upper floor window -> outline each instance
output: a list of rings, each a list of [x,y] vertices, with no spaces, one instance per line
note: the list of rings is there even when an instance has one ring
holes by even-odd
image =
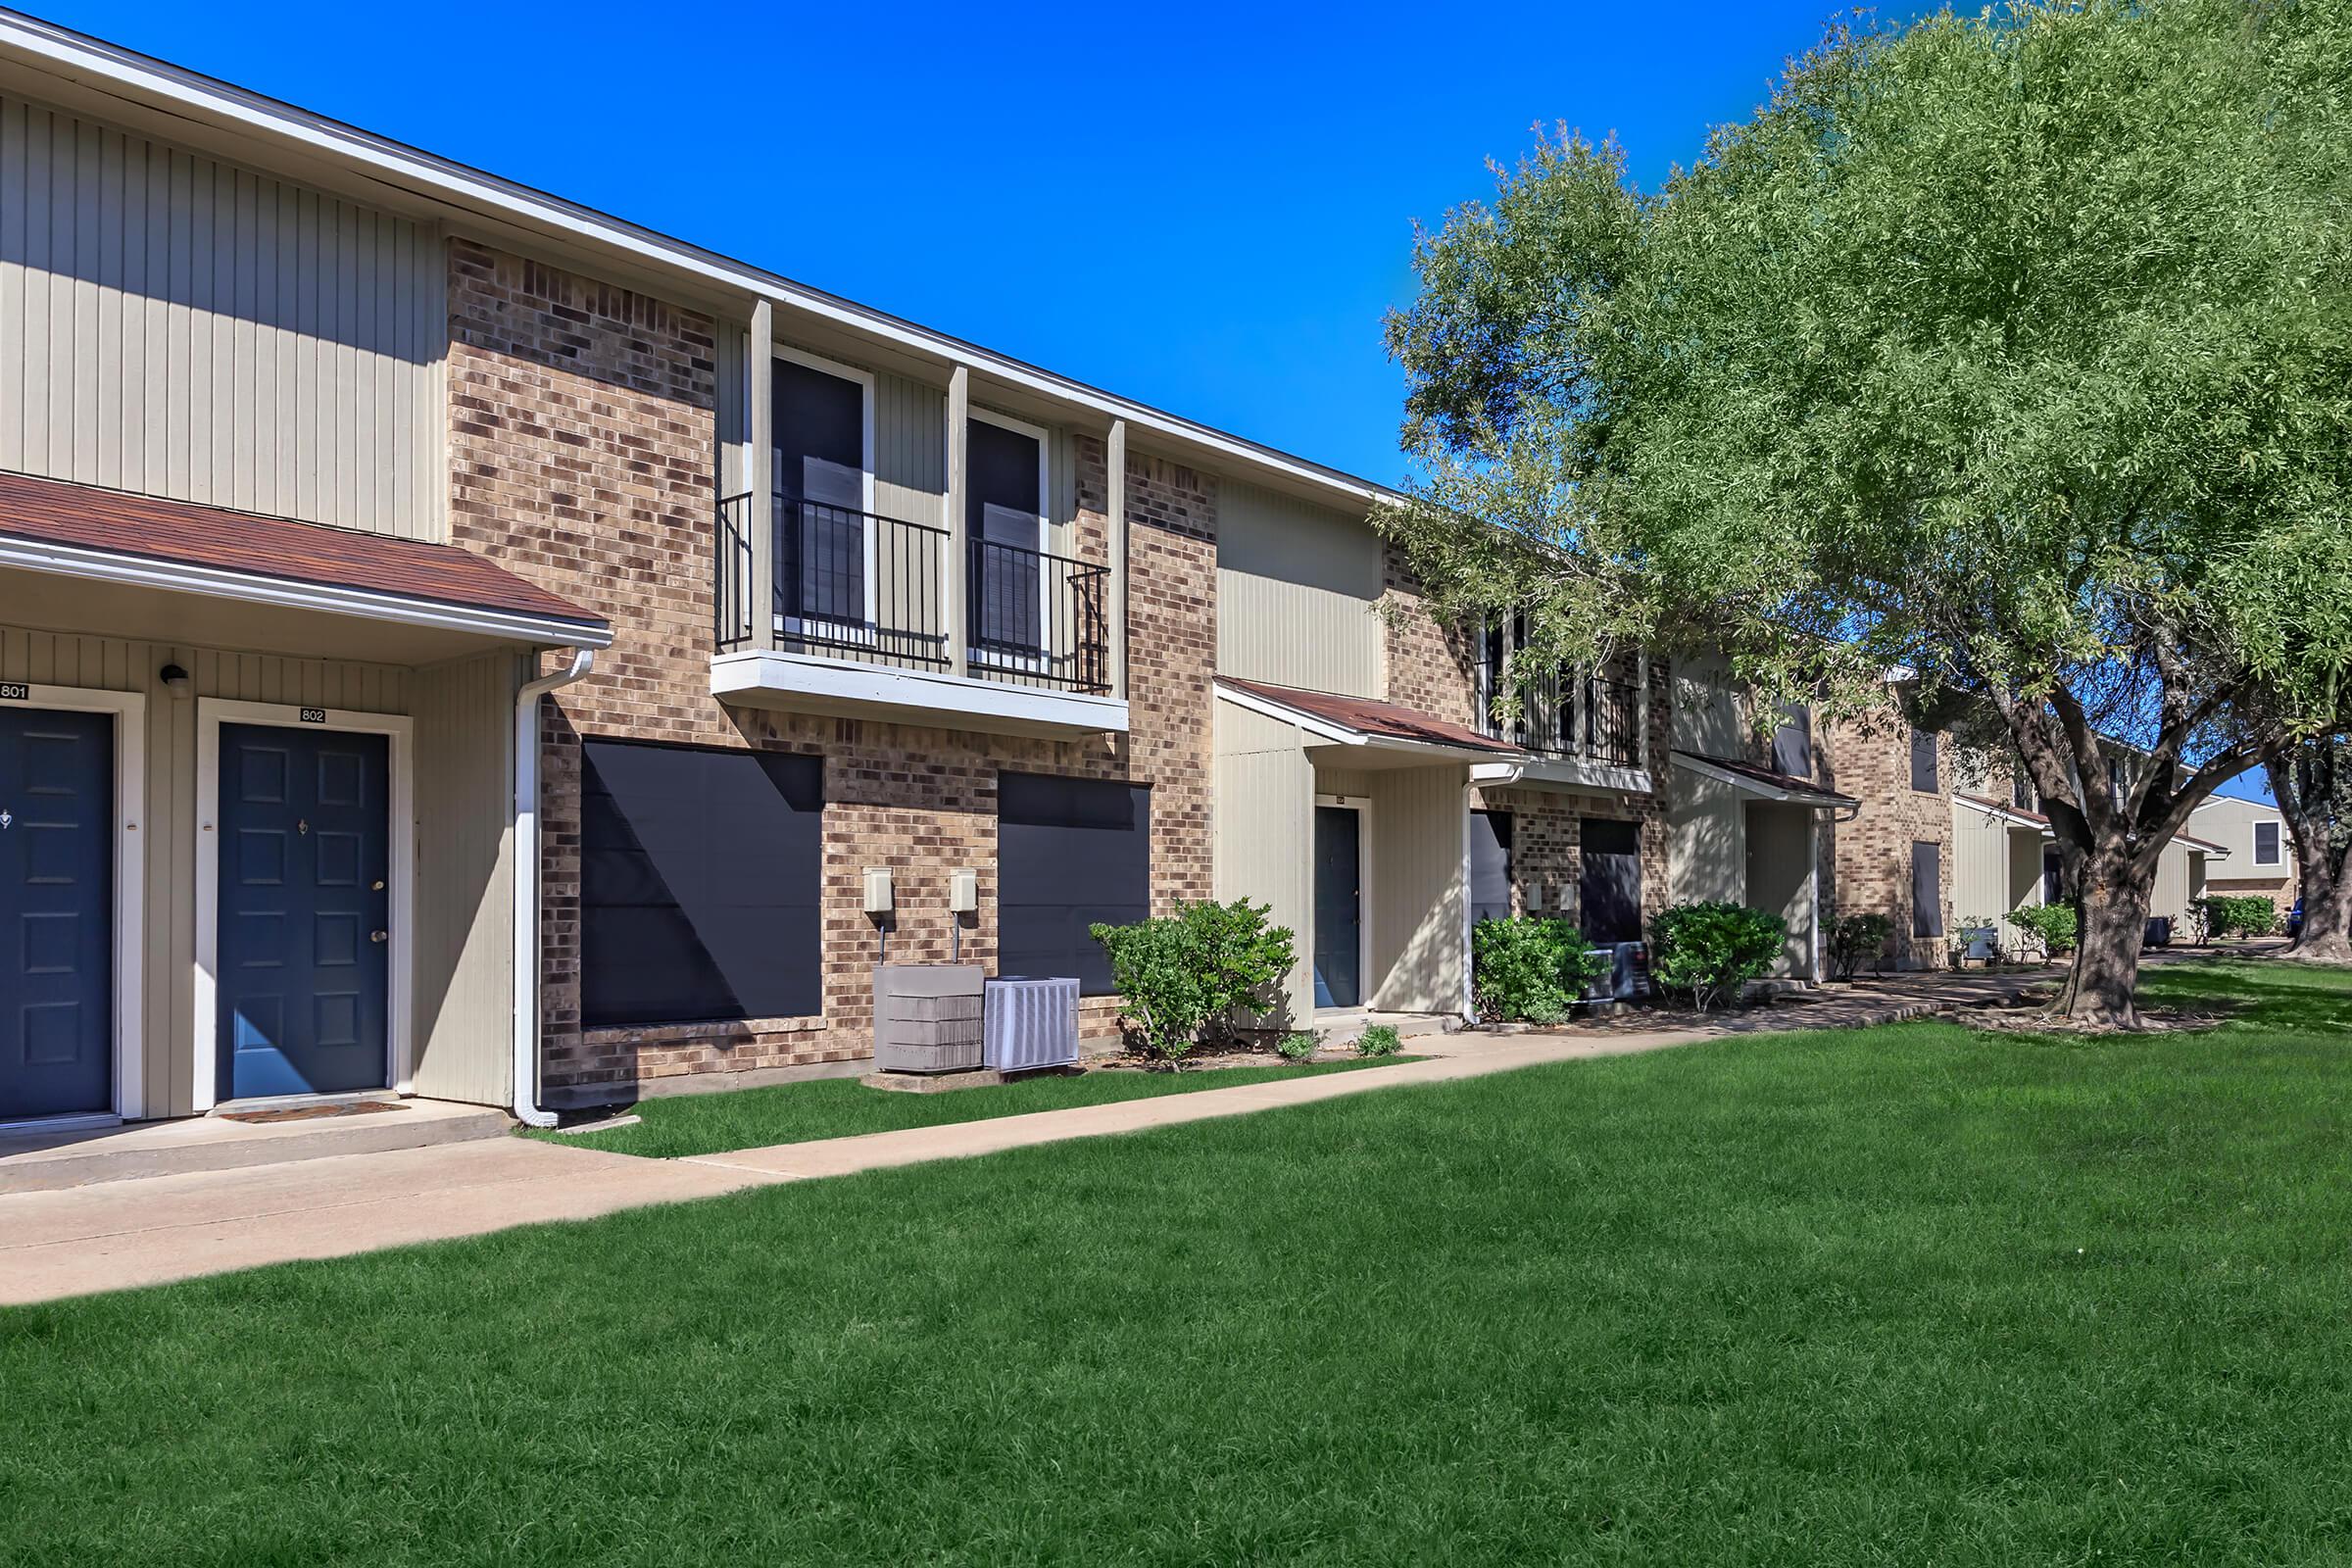
[[[1915,791],[1927,793],[1939,792],[1937,737],[1935,731],[1914,727],[1910,735],[1910,787]]]
[[[2036,793],[2031,780],[2023,771],[2012,774],[2012,805],[2020,810],[2036,810]]]
[[[1776,771],[1792,777],[1811,778],[1812,762],[1809,706],[1801,704],[1789,704],[1783,707],[1783,720],[1773,735],[1771,767]]]
[[[867,524],[872,504],[873,384],[871,375],[790,350],[779,350],[773,364],[773,427],[778,614],[786,631],[856,637],[873,627],[876,616],[873,538]]]
[[[976,409],[967,423],[968,483],[965,523],[971,551],[971,645],[984,662],[1009,657],[1032,659],[1046,646],[1044,634],[1048,607],[1044,554],[1047,544],[1049,480],[1047,432],[1041,427]]]
[[[2281,824],[2275,821],[2259,821],[2254,824],[2254,864],[2277,867],[2282,863]]]

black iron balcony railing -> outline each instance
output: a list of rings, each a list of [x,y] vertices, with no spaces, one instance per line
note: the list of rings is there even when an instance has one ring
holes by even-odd
[[[778,494],[775,500],[775,580],[767,600],[777,648],[903,667],[946,670],[952,665],[946,569],[953,539],[945,529]],[[1015,545],[973,540],[966,558],[967,671],[978,678],[1092,694],[1108,693],[1108,568]],[[736,652],[756,642],[748,493],[716,502],[714,608],[718,650]]]
[[[1611,766],[1638,767],[1643,764],[1641,707],[1637,685],[1592,674],[1551,676],[1522,695],[1517,716],[1506,722],[1492,715],[1492,697],[1502,677],[1500,669],[1489,664],[1481,697],[1481,729],[1485,733],[1540,756],[1590,760]]]

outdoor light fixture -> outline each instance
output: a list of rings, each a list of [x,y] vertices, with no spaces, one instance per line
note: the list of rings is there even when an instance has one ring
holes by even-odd
[[[159,672],[159,678],[170,693],[176,698],[183,698],[189,694],[191,687],[191,679],[187,671],[175,662],[165,664]]]

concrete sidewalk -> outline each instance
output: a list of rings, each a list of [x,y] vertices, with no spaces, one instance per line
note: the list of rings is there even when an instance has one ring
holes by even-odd
[[[1904,976],[1744,1014],[1713,1027],[1663,1030],[1589,1029],[1424,1037],[1413,1042],[1429,1058],[1370,1069],[979,1121],[662,1161],[515,1137],[128,1180],[64,1190],[0,1195],[0,1303],[23,1303],[145,1285],[283,1261],[336,1256],[724,1194],[758,1186],[982,1154],[1066,1140],[1121,1134],[1554,1063],[1649,1052],[1733,1034],[1860,1026],[2005,1000],[2045,975]]]

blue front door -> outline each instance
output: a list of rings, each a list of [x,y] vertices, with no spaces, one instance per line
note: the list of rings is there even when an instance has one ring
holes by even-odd
[[[1315,808],[1313,989],[1317,1007],[1352,1007],[1362,1004],[1361,962],[1361,850],[1359,813],[1352,808],[1319,806]]]
[[[113,1040],[114,721],[111,714],[0,708],[0,1121],[113,1109]]]
[[[219,1096],[227,1099],[382,1088],[387,1084],[389,873],[388,739],[380,735],[251,725],[221,726],[218,953]]]

